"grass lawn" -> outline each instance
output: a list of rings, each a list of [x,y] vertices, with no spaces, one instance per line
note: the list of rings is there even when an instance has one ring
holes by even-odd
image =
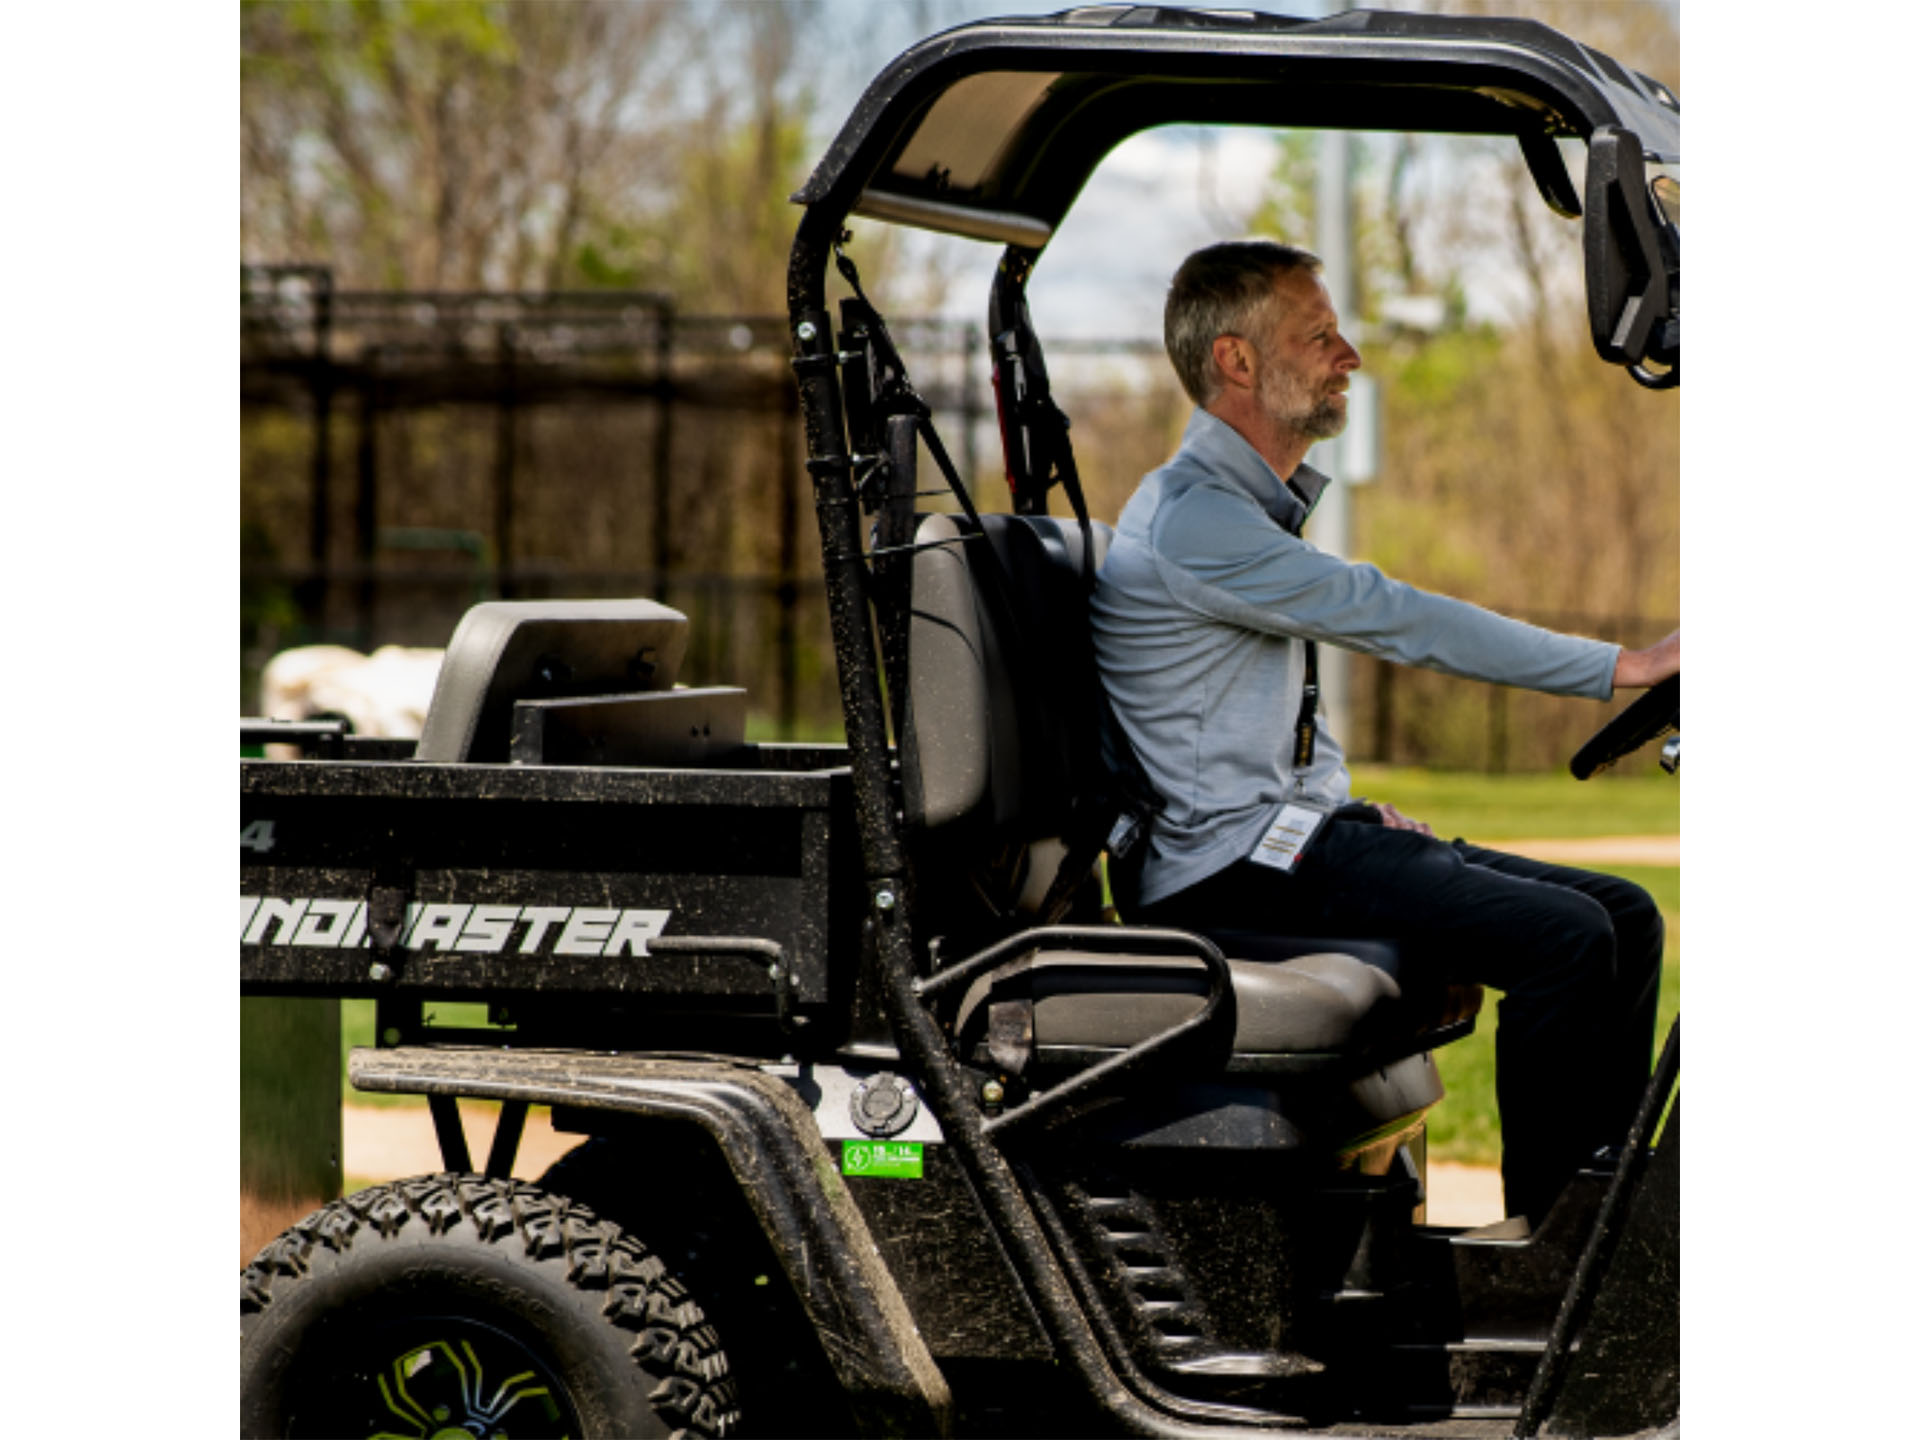
[[[1496,776],[1362,765],[1353,767],[1353,792],[1373,800],[1390,802],[1403,813],[1431,824],[1442,838],[1466,837],[1473,840],[1680,833],[1680,786],[1667,774],[1604,774],[1583,784],[1562,773]]]

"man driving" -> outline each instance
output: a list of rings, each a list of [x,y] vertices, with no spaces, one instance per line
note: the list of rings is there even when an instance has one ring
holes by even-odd
[[[1144,479],[1123,510],[1091,604],[1097,664],[1116,715],[1165,808],[1154,819],[1130,920],[1195,929],[1242,928],[1313,937],[1395,939],[1410,971],[1500,990],[1496,1083],[1507,1211],[1539,1223],[1570,1176],[1598,1150],[1623,1141],[1649,1070],[1663,942],[1662,920],[1650,896],[1627,881],[1448,841],[1388,805],[1353,798],[1342,751],[1317,714],[1317,645],[1325,644],[1484,681],[1600,700],[1678,673],[1679,632],[1643,652],[1541,629],[1403,583],[1315,549],[1299,532],[1328,480],[1301,462],[1313,442],[1340,434],[1359,353],[1344,337],[1311,253],[1267,240],[1214,244],[1188,257],[1174,277],[1165,308],[1166,350],[1196,409],[1175,456]]]

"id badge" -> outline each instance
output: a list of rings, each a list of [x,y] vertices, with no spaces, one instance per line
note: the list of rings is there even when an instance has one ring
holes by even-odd
[[[1292,871],[1331,813],[1331,806],[1296,797],[1284,803],[1275,819],[1248,856],[1251,861],[1284,872]]]

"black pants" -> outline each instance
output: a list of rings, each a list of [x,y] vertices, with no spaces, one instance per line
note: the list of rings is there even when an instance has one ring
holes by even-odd
[[[1337,816],[1328,822],[1291,875],[1244,860],[1140,912],[1141,922],[1193,929],[1240,928],[1316,937],[1395,939],[1408,972],[1448,982],[1485,984],[1501,992],[1496,1046],[1496,1090],[1503,1137],[1502,1171],[1507,1210],[1539,1221],[1575,1170],[1598,1149],[1623,1141],[1649,1073],[1664,935],[1663,923],[1651,896],[1629,881]]]

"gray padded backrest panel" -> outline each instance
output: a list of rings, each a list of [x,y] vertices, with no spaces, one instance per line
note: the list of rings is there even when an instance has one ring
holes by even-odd
[[[684,615],[650,600],[573,601],[489,602],[469,609],[448,645],[415,758],[438,763],[507,761],[512,709],[515,700],[671,690],[689,639]]]
[[[934,829],[970,814],[987,795],[993,746],[992,671],[1000,668],[987,652],[964,544],[955,543],[962,532],[951,516],[930,514],[918,525],[914,543],[925,547],[914,556],[909,650],[911,678],[908,709],[912,754],[907,777],[909,823]]]
[[[977,566],[986,563],[980,539],[958,544],[963,531],[952,515],[928,515],[919,522],[914,540],[921,548],[914,559],[908,651],[910,675],[905,772],[908,822],[918,828],[935,829],[972,817],[1002,824],[1020,814],[1028,764],[1054,765],[1058,757],[1025,755],[1020,710],[1007,657],[979,599]],[[1010,517],[989,516],[988,527],[1018,524],[1029,533],[1022,563],[1031,566],[1043,545],[1062,574],[1078,577],[1081,534],[1075,521],[1041,517],[1015,522]],[[1047,649],[1055,625],[1084,626],[1084,616],[1025,614],[1019,619],[1036,663],[1050,667],[1041,684],[1073,671],[1070,662],[1053,671]],[[1112,531],[1098,523],[1092,526],[1095,568],[1103,561]],[[1033,586],[1014,582],[1016,602],[1033,598]],[[1047,706],[1050,697],[1036,693],[1025,698],[1030,706]],[[1069,586],[1075,607],[1085,604],[1076,580]]]

